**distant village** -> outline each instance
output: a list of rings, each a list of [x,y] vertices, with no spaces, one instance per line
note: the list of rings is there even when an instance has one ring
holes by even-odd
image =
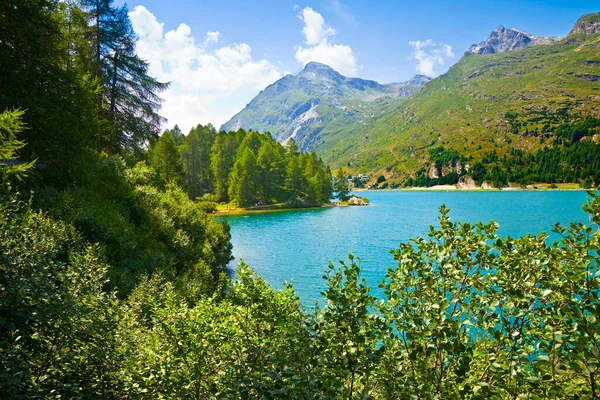
[[[389,187],[388,182],[386,182],[386,178],[382,175],[377,178],[376,182],[372,184],[367,184],[371,178],[368,174],[359,174],[357,175],[349,175],[347,180],[349,185],[354,188],[359,189],[367,189],[371,190],[376,189],[385,189]]]

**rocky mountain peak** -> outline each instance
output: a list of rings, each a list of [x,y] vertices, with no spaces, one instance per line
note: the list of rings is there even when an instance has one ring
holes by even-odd
[[[423,86],[427,83],[432,80],[432,78],[428,76],[420,74],[419,74],[417,75],[416,75],[408,81],[405,83],[409,86]]]
[[[596,13],[585,15],[578,20],[569,34],[579,34],[592,35],[600,32],[600,12]]]
[[[496,30],[492,31],[487,40],[478,44],[474,44],[468,49],[467,53],[478,54],[489,54],[506,52],[520,49],[534,45],[547,44],[552,43],[556,39],[548,37],[541,37],[513,28],[506,28],[500,24]]]
[[[315,78],[320,79],[327,79],[333,81],[340,81],[344,79],[344,77],[332,68],[327,65],[317,62],[312,61],[307,64],[304,68],[297,76],[306,77],[313,80]]]
[[[303,71],[310,72],[329,71],[333,71],[333,68],[332,68],[325,64],[318,62],[314,61],[310,61],[312,62],[307,63],[304,68]]]

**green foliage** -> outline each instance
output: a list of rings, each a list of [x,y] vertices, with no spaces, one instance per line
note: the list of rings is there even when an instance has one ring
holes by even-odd
[[[0,347],[0,396],[4,398],[41,398],[58,397],[75,398],[116,397],[120,364],[119,342],[116,331],[120,315],[113,295],[102,290],[107,281],[107,266],[104,261],[99,246],[87,244],[72,226],[55,221],[12,198],[10,202],[3,199],[0,209]]]
[[[383,319],[372,311],[376,304],[376,298],[370,295],[370,288],[366,286],[364,279],[360,277],[360,266],[350,254],[348,264],[340,262],[341,266],[338,270],[331,263],[326,276],[327,288],[323,294],[325,302],[323,309],[316,309],[313,317],[308,320],[310,330],[314,339],[314,368],[317,379],[316,391],[309,397],[324,398],[368,398],[375,387],[378,366],[385,349],[378,344],[388,333]]]
[[[182,137],[182,142],[181,155],[185,171],[185,180],[188,193],[190,198],[194,199],[213,190],[213,178],[210,167],[211,163],[211,149],[215,141],[217,133],[213,126],[209,124],[205,127],[199,125],[192,129],[186,137]]]
[[[349,196],[350,189],[347,180],[346,175],[343,170],[344,169],[339,169],[336,173],[334,180],[334,191],[336,192],[336,196],[340,201],[344,201],[348,200]]]
[[[19,163],[17,152],[25,146],[23,142],[17,139],[16,135],[22,131],[24,127],[20,119],[23,114],[21,111],[6,111],[0,114],[0,184],[7,184],[12,176],[22,181],[25,174],[33,165],[35,161],[24,163]]]
[[[124,295],[134,288],[141,275],[161,270],[167,276],[172,277],[183,273],[198,263],[205,263],[217,273],[229,262],[231,248],[228,225],[221,224],[210,218],[190,200],[182,189],[171,183],[161,190],[151,184],[157,180],[157,173],[143,162],[128,170],[119,156],[113,156],[103,161],[92,162],[85,160],[88,176],[87,181],[80,181],[79,185],[63,190],[52,188],[40,188],[34,202],[55,217],[73,224],[83,235],[86,240],[104,246],[109,264],[110,285],[119,289],[120,294]]]
[[[169,132],[164,132],[160,138],[151,149],[152,165],[158,173],[159,179],[163,184],[174,183],[183,184],[184,176],[184,167],[181,158],[181,154],[177,148],[175,140]]]
[[[192,305],[185,302],[172,285],[153,280],[141,285],[128,300],[126,308],[128,318],[123,327],[125,338],[132,351],[125,370],[130,381],[128,387],[134,397],[203,399],[208,398],[281,398],[286,397],[285,380],[290,378],[290,373],[281,357],[288,351],[295,348],[292,335],[301,316],[299,301],[290,289],[276,293],[261,279],[253,276],[252,271],[242,264],[237,270],[238,278],[223,299],[219,300],[215,297],[200,298]]]
[[[265,204],[284,202],[293,207],[314,207],[330,202],[332,190],[331,183],[331,171],[315,153],[301,153],[293,141],[289,141],[285,147],[278,143],[269,133],[259,134],[257,132],[240,130],[228,133],[221,132],[216,136],[211,155],[211,170],[214,177],[215,194],[219,200],[229,200],[244,208],[256,203]]]
[[[53,168],[59,169],[70,157],[92,143],[93,134],[96,128],[96,120],[93,101],[93,94],[97,86],[82,72],[69,67],[66,47],[65,26],[60,2],[45,0],[7,0],[0,3],[0,19],[2,23],[0,36],[0,111],[18,109],[23,111],[22,120],[28,128],[23,134],[21,138],[27,145],[20,154],[26,162],[38,159],[45,164],[53,164]]]
[[[245,147],[239,151],[240,153],[237,157],[229,178],[229,186],[228,193],[231,200],[241,207],[252,205],[256,200],[256,195],[258,191],[257,171],[256,158],[253,151],[250,147]]]

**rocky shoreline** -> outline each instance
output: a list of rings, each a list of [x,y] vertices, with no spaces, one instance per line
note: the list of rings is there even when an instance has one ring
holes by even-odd
[[[476,185],[475,182],[462,183],[460,181],[458,184],[450,185],[437,185],[430,187],[414,187],[391,189],[352,189],[356,192],[369,191],[475,191],[473,192],[488,191],[582,191],[595,190],[582,188],[578,184],[572,183],[562,183],[554,184],[542,183],[523,186],[515,184],[511,184],[507,187],[499,188],[494,188],[489,182],[485,182],[480,186]]]

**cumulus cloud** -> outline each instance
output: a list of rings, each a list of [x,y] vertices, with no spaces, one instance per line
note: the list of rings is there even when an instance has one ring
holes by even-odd
[[[413,48],[413,52],[411,58],[417,61],[416,72],[433,77],[439,74],[436,72],[437,67],[445,65],[447,58],[451,58],[455,57],[451,46],[441,43],[437,43],[431,39],[428,39],[424,41],[409,41],[409,45]]]
[[[356,58],[350,46],[337,44],[333,42],[336,32],[335,30],[326,24],[321,14],[315,11],[310,7],[306,7],[297,15],[304,25],[302,31],[307,47],[299,46],[295,46],[295,58],[303,66],[312,61],[320,62],[328,65],[345,75],[356,76],[358,68]]]
[[[165,100],[161,114],[169,120],[169,125],[177,124],[185,131],[199,123],[206,124],[211,121],[217,127],[246,105],[256,92],[283,76],[280,69],[265,59],[254,60],[251,53],[251,47],[245,43],[227,45],[209,50],[208,45],[215,45],[220,40],[220,33],[216,31],[208,31],[203,42],[197,43],[189,26],[183,23],[174,30],[164,32],[164,24],[157,21],[156,17],[143,6],[137,6],[129,14],[134,29],[138,36],[137,51],[141,58],[149,61],[149,73],[161,81],[171,81],[171,88],[162,96]]]
[[[305,43],[308,45],[315,45],[320,43],[336,33],[334,29],[326,25],[324,20],[321,14],[309,7],[305,7],[299,16],[299,18],[305,23],[302,31],[305,37]]]

